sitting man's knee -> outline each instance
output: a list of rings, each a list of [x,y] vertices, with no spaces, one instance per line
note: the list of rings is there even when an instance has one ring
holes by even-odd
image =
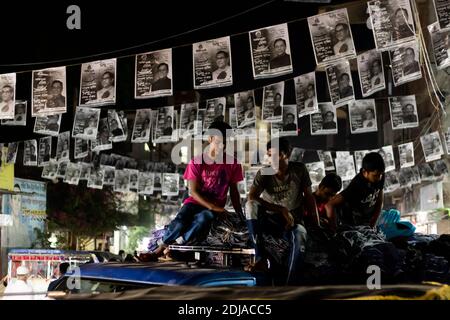
[[[214,215],[211,211],[207,210],[203,211],[202,211],[197,218],[197,220],[205,223],[209,222],[214,219],[215,216]]]
[[[248,200],[246,203],[245,207],[246,219],[248,220],[257,219],[258,211],[260,205],[259,202],[258,202],[254,200]]]

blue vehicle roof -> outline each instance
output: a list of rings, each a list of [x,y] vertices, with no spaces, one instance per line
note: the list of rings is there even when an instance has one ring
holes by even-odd
[[[253,280],[253,285],[257,284],[254,276],[247,272],[240,270],[236,270],[225,268],[193,268],[188,266],[184,263],[176,262],[155,262],[153,263],[113,263],[85,264],[80,266],[80,274],[81,278],[89,278],[116,281],[121,281],[145,284],[164,285],[203,285],[212,282],[218,283],[222,281],[228,281],[232,279],[251,281]],[[67,273],[66,276],[74,275],[75,270]]]

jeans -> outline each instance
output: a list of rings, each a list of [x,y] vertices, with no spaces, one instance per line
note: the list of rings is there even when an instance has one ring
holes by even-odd
[[[163,238],[163,243],[167,245],[172,243],[181,237],[182,237],[181,243],[177,241],[178,243],[183,244],[194,240],[200,242],[206,239],[211,226],[211,224],[215,216],[211,211],[202,206],[191,203],[183,205],[175,218],[170,224]]]
[[[299,279],[301,268],[303,264],[306,246],[307,232],[303,225],[297,224],[288,230],[285,229],[285,221],[279,214],[267,212],[265,208],[255,201],[248,201],[246,204],[246,215],[250,236],[250,240],[255,249],[255,255],[256,261],[263,258],[271,258],[265,247],[262,234],[270,234],[271,236],[286,240],[289,244],[288,258],[284,265],[287,269],[286,284],[291,283],[296,283]]]

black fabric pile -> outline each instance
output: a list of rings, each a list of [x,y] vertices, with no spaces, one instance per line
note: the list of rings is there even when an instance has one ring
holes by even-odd
[[[210,231],[206,240],[203,244],[206,245],[218,247],[238,247],[243,248],[247,247],[248,239],[249,235],[245,220],[242,219],[239,215],[235,214],[231,214],[222,219],[215,219],[211,227]]]

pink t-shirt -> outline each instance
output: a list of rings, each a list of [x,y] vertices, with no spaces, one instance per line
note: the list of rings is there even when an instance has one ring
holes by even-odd
[[[220,207],[224,207],[226,203],[229,188],[230,184],[238,183],[243,180],[243,174],[241,165],[232,157],[227,155],[226,162],[221,164],[215,163],[205,154],[193,158],[189,163],[184,174],[184,180],[197,180],[200,184],[201,195],[207,200]],[[198,204],[193,197],[189,196],[184,202],[183,204],[192,203]]]

